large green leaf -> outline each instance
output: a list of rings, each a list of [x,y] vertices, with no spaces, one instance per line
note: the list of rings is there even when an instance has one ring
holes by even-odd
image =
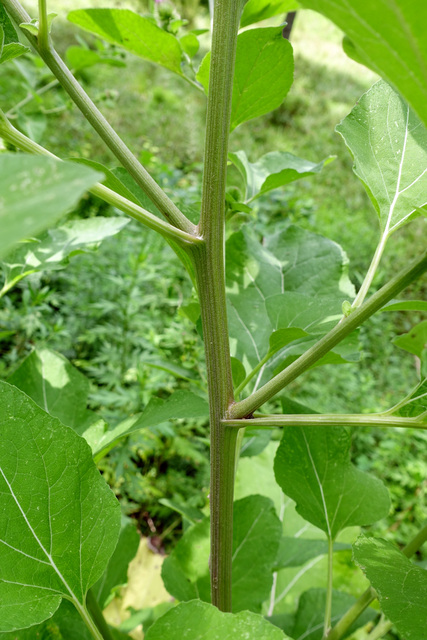
[[[150,20],[141,16],[137,13],[128,9],[86,9],[71,11],[68,15],[68,19],[83,29],[99,36],[108,42],[119,45],[128,51],[138,56],[160,65],[182,76],[181,65],[182,50],[178,41],[172,34],[160,28]]]
[[[282,28],[271,27],[252,29],[238,35],[232,100],[231,131],[240,124],[269,112],[279,107],[289,90],[293,79],[293,56],[291,44],[282,37]],[[209,81],[210,52],[204,58],[197,74],[197,79],[208,93]]]
[[[392,544],[381,539],[359,537],[353,547],[354,559],[366,575],[377,593],[382,610],[406,640],[425,640],[426,634],[427,606],[427,571],[416,566]]]
[[[427,5],[424,1],[390,0],[378,0],[374,3],[369,0],[308,0],[299,0],[302,6],[322,13],[341,28],[351,40],[355,51],[361,61],[392,84],[404,97],[427,126],[427,44],[424,27],[427,21]]]
[[[72,430],[40,409],[28,396],[9,384],[0,382],[0,420],[2,437],[0,443],[0,491],[2,496],[0,514],[0,631],[11,631],[39,623],[53,615],[63,598],[70,600],[84,616],[86,592],[102,575],[117,543],[120,525],[120,506],[93,463],[88,444]]]
[[[276,515],[272,502],[263,496],[254,495],[235,502],[234,511],[232,596],[233,602],[233,611],[237,612],[245,609],[260,612],[262,603],[269,595],[272,583],[272,573],[281,535],[281,524]],[[209,549],[209,517],[189,529],[163,564],[162,575],[167,590],[179,600],[190,600],[196,597],[210,601],[210,591],[208,565]]]
[[[283,16],[285,14],[290,11],[294,11],[299,8],[299,4],[297,0],[248,0],[245,5],[242,13],[240,25],[242,28],[254,23],[279,15]]]
[[[244,151],[239,151],[234,153],[229,153],[229,159],[237,168],[241,174],[244,180],[245,194],[245,202],[248,203],[271,190],[276,189],[299,179],[313,175],[320,172],[322,168],[331,162],[335,158],[329,157],[317,164],[304,159],[299,158],[290,153],[286,152],[274,151],[266,154],[254,163],[250,163]]]
[[[276,354],[264,371],[265,379],[288,355],[295,357],[309,347],[312,335],[325,333],[341,316],[342,300],[354,298],[354,289],[347,275],[347,259],[341,248],[330,240],[294,226],[289,226],[286,230],[265,238],[262,245],[248,227],[232,235],[227,242],[227,269],[228,313],[232,354],[251,369],[257,366],[267,354]],[[301,332],[292,334],[297,328]],[[286,330],[276,336],[279,330]],[[341,347],[335,351],[340,354]]]
[[[89,169],[50,158],[20,154],[5,153],[0,155],[0,222],[2,230],[0,241],[0,256],[5,254],[10,248],[20,240],[41,232],[52,224],[71,209],[81,197],[102,175]]]
[[[92,592],[102,610],[106,607],[113,595],[113,590],[127,583],[127,573],[129,564],[136,555],[140,541],[140,537],[137,530],[135,521],[122,516],[122,522],[119,539],[113,554],[110,559],[107,567],[102,576],[92,588]]]
[[[5,281],[1,290],[0,294],[6,293],[22,279],[30,274],[41,271],[62,269],[71,257],[85,251],[96,249],[103,240],[116,234],[128,224],[129,219],[125,217],[105,217],[99,216],[95,218],[72,220],[45,233],[41,238],[22,243],[14,250],[8,254],[1,264],[5,277]]]
[[[395,91],[385,81],[379,81],[361,98],[348,116],[335,128],[343,137],[355,160],[354,171],[363,183],[379,216],[381,230],[384,235],[389,235],[419,213],[417,210],[427,203],[427,130],[416,115]]]
[[[146,640],[181,640],[185,638],[203,640],[235,640],[239,639],[252,640],[291,640],[281,630],[273,626],[261,616],[247,611],[241,612],[236,615],[220,612],[215,606],[196,600],[178,605],[163,616],[151,626],[146,635]]]
[[[357,525],[369,525],[386,516],[390,508],[390,500],[386,489],[381,481],[357,469],[350,461],[351,431],[344,427],[327,427],[319,426],[308,428],[294,426],[285,428],[281,442],[277,452],[274,466],[276,479],[283,491],[297,503],[297,511],[304,518],[321,529],[333,540],[343,528]]]
[[[106,432],[99,440],[96,444],[94,451],[95,460],[99,460],[122,438],[135,432],[145,428],[154,426],[172,419],[189,418],[204,418],[209,416],[209,407],[207,402],[202,398],[189,391],[178,390],[165,400],[158,398],[152,398],[143,412],[135,415],[125,420],[115,427]]]

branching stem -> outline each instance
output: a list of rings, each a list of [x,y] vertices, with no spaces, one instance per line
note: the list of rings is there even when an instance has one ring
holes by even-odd
[[[45,35],[46,31],[43,20],[43,12],[41,12],[41,26],[42,39],[36,37],[23,30],[24,34],[84,116],[115,156],[166,218],[172,225],[190,234],[194,234],[194,226],[170,199],[140,163],[109,123],[104,117],[69,70],[53,47],[49,34]],[[30,22],[31,18],[17,0],[3,0],[3,4],[10,15],[17,24]],[[45,5],[45,0],[40,0],[41,4]]]
[[[231,419],[227,418],[223,420],[223,424],[229,427],[241,428],[248,427],[260,429],[269,429],[278,427],[295,426],[307,427],[338,426],[372,427],[389,428],[406,428],[427,429],[427,423],[420,421],[418,416],[413,418],[390,416],[385,416],[379,414],[302,414],[266,415],[256,414],[253,418],[247,419]]]

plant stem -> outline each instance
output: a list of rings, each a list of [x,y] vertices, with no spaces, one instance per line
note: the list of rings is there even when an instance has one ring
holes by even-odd
[[[194,226],[170,199],[140,163],[104,117],[69,70],[53,47],[49,36],[41,40],[23,30],[25,36],[35,49],[84,116],[112,152],[147,195],[172,225],[190,234],[194,232]],[[31,21],[30,17],[17,0],[3,0],[3,4],[14,21],[18,24]]]
[[[92,591],[93,590],[89,590],[86,598],[87,608],[92,618],[96,625],[104,640],[114,640],[112,632],[104,617],[101,609]]]
[[[348,610],[331,631],[328,636],[328,640],[340,640],[349,628],[365,610],[377,597],[375,590],[370,586],[359,598],[353,606]],[[409,558],[415,554],[427,540],[427,523],[406,546],[402,549],[402,553]]]
[[[385,636],[392,628],[392,623],[386,619],[382,618],[377,625],[369,634],[365,640],[379,640]]]
[[[352,304],[353,309],[360,307],[364,301],[367,295],[378,267],[385,248],[386,242],[388,238],[388,235],[384,233],[381,237],[380,241],[378,244],[372,260],[367,273],[355,299]]]
[[[257,415],[253,418],[247,419],[231,419],[227,418],[223,420],[223,424],[229,427],[234,427],[240,429],[244,427],[271,429],[270,428],[293,426],[310,427],[333,426],[341,426],[378,427],[382,428],[393,427],[408,428],[427,429],[427,423],[423,423],[418,420],[418,417],[414,418],[387,416],[380,414],[295,414],[286,414],[284,415]]]
[[[200,230],[206,246],[192,250],[196,268],[207,367],[211,436],[211,556],[210,560],[212,601],[221,611],[231,611],[232,516],[233,510],[234,476],[237,430],[226,427],[221,422],[233,400],[233,396],[225,292],[224,253],[225,197],[227,161],[235,55],[241,4],[239,0],[216,0],[214,15],[206,132]]]
[[[122,211],[151,229],[155,230],[168,240],[173,240],[182,246],[188,247],[194,244],[201,244],[203,240],[195,235],[190,234],[169,224],[138,205],[101,184],[97,182],[89,191],[89,192]],[[0,109],[0,137],[15,145],[22,150],[37,155],[45,155],[60,161],[61,159],[17,130],[7,119]]]
[[[411,263],[372,296],[361,306],[356,309],[295,361],[257,391],[245,399],[233,405],[229,412],[229,418],[241,418],[249,416],[264,403],[273,397],[321,358],[383,306],[412,282],[427,271],[427,250],[420,257]]]
[[[328,538],[328,563],[327,586],[325,614],[323,640],[327,640],[326,639],[331,628],[332,608],[332,600],[333,578],[333,540],[330,535]]]

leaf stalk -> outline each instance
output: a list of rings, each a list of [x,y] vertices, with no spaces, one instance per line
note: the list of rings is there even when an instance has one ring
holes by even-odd
[[[347,317],[342,319],[336,326],[295,361],[274,377],[262,387],[247,398],[236,403],[230,409],[228,418],[236,419],[249,416],[263,404],[273,397],[308,369],[383,306],[415,280],[427,271],[427,250],[422,255],[412,262]]]

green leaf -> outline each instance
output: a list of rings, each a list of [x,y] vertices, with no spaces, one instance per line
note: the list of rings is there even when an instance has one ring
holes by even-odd
[[[120,525],[120,506],[93,463],[89,446],[75,432],[41,410],[28,396],[9,384],[0,382],[0,422],[2,426],[2,438],[0,444],[0,488],[2,496],[2,506],[0,517],[0,631],[11,631],[39,623],[53,615],[63,598],[69,599],[85,615],[85,596],[87,591],[102,575],[117,543]]]
[[[186,637],[191,638],[197,638],[201,640],[235,640],[240,637],[249,640],[290,640],[281,630],[272,625],[261,616],[247,611],[242,612],[236,615],[220,612],[215,606],[196,600],[178,605],[163,616],[151,626],[146,635],[146,640],[181,640]]]
[[[94,50],[77,46],[69,46],[66,52],[66,56],[69,67],[75,72],[100,64],[106,64],[110,66],[121,67],[126,67],[126,63],[117,58],[109,57],[103,57]]]
[[[319,556],[328,554],[328,542],[323,539],[310,539],[298,537],[291,537],[283,536],[280,544],[275,566],[275,570],[279,570],[284,568],[301,566],[310,560]],[[350,545],[342,543],[334,543],[334,552],[350,548]]]
[[[327,239],[292,225],[283,231],[265,238],[262,245],[248,227],[230,237],[227,243],[227,266],[228,313],[232,355],[240,360],[246,368],[252,369],[258,365],[268,353],[277,351],[282,340],[284,349],[279,351],[264,371],[265,378],[284,359],[293,346],[298,345],[297,351],[302,352],[309,346],[305,341],[311,339],[311,334],[320,335],[341,317],[341,307],[343,299],[354,297],[354,289],[347,275],[347,259],[340,246]],[[272,331],[282,331],[276,336]]]
[[[85,30],[100,36],[103,40],[121,46],[126,50],[138,56],[160,65],[182,76],[181,65],[182,51],[178,40],[171,34],[160,28],[151,21],[128,9],[87,9],[71,11],[68,15],[68,20]]]
[[[322,530],[333,540],[343,528],[357,525],[369,525],[386,516],[390,508],[390,501],[388,493],[381,481],[357,469],[350,461],[351,431],[343,427],[325,427],[320,425],[312,428],[298,427],[289,427],[284,429],[283,437],[277,452],[274,466],[276,479],[283,491],[297,503],[297,511],[304,518]]]
[[[198,509],[187,505],[179,503],[176,501],[162,498],[158,502],[178,513],[191,523],[195,524],[202,521],[205,517],[203,513]]]
[[[3,4],[0,4],[0,26],[3,32],[4,36],[4,45],[12,43],[18,43],[19,39],[16,31],[11,20],[10,19]]]
[[[209,407],[207,402],[202,398],[188,391],[178,390],[170,396],[166,401],[158,398],[152,398],[143,412],[135,415],[127,419],[112,429],[106,432],[96,445],[94,452],[95,460],[98,461],[122,438],[135,432],[145,428],[154,426],[173,419],[188,418],[201,418],[209,416]]]
[[[180,38],[180,42],[183,49],[188,55],[191,59],[195,56],[199,50],[200,44],[198,39],[194,33],[191,32],[186,34]]]
[[[427,572],[413,564],[409,559],[390,543],[380,539],[359,537],[353,547],[354,559],[365,574],[378,594],[381,609],[406,640],[425,640],[427,612]]]
[[[293,79],[293,58],[292,47],[288,41],[282,37],[282,27],[252,29],[239,34],[237,41],[235,72],[233,87],[231,122],[231,131],[241,123],[265,114],[279,107],[289,90]],[[197,74],[197,79],[208,93],[209,82],[210,52],[203,60]]]
[[[317,164],[297,157],[290,153],[277,151],[268,153],[263,156],[255,163],[250,163],[244,151],[239,151],[235,153],[229,153],[229,158],[243,176],[245,188],[245,202],[250,202],[271,190],[273,190],[300,179],[319,173],[323,167],[333,161],[334,157],[330,156],[324,160]]]
[[[427,311],[427,301],[421,300],[404,300],[402,301],[391,301],[385,305],[380,310],[380,312],[385,311],[403,311],[408,310]]]
[[[415,114],[397,93],[385,81],[379,81],[365,93],[351,112],[336,128],[344,139],[355,160],[353,169],[364,185],[378,214],[382,233],[387,236],[419,214],[417,209],[427,204],[427,130]]]
[[[427,320],[425,320],[416,325],[407,333],[399,336],[392,340],[395,345],[408,352],[415,355],[421,359],[422,353],[427,346]]]
[[[302,594],[299,600],[294,626],[291,635],[297,640],[322,640],[323,634],[324,621],[326,601],[326,589],[310,589]],[[332,626],[336,624],[345,613],[355,604],[356,600],[352,595],[334,590],[332,593]],[[359,628],[364,626],[375,618],[377,614],[373,609],[366,609],[357,620],[341,637],[344,638],[352,634]]]
[[[240,23],[241,28],[243,28],[257,22],[279,15],[283,15],[291,11],[296,11],[299,7],[299,3],[295,0],[248,0],[244,7]]]
[[[8,382],[21,390],[36,402],[38,406],[51,415],[61,420],[63,424],[70,427],[87,440],[90,446],[94,446],[96,442],[104,432],[104,424],[95,413],[87,409],[90,381],[79,371],[62,355],[48,349],[34,350],[23,362],[15,372],[8,378]]]
[[[272,432],[271,430],[261,429],[252,429],[246,428],[244,432],[244,436],[240,451],[240,458],[257,456],[264,450],[271,440]]]
[[[2,264],[5,280],[1,293],[7,292],[23,278],[35,272],[50,270],[57,270],[65,267],[71,257],[80,253],[96,249],[103,240],[115,235],[129,223],[129,219],[125,217],[111,217],[107,218],[100,216],[93,218],[72,220],[48,232],[38,239],[34,239],[21,244],[5,258]]]
[[[122,516],[122,521],[120,533],[117,545],[102,576],[92,588],[92,592],[101,608],[104,609],[113,597],[112,593],[114,589],[127,583],[127,573],[129,564],[136,555],[140,541],[140,537],[137,530],[135,521]]]
[[[251,496],[235,502],[234,509],[232,598],[233,598],[233,611],[237,612],[246,609],[259,612],[263,601],[269,596],[272,583],[272,570],[276,556],[281,535],[281,524],[276,515],[272,502],[263,496]],[[210,601],[210,592],[208,562],[209,552],[209,518],[205,518],[202,522],[195,525],[188,530],[162,566],[162,575],[166,589],[179,600],[189,600],[197,596],[203,600]]]
[[[408,2],[404,0],[383,0],[373,3],[368,0],[351,0],[351,11],[348,0],[299,0],[302,6],[322,13],[339,27],[351,40],[360,60],[370,68],[391,83],[409,103],[427,126],[427,44],[424,27],[427,21],[427,5],[423,2]]]
[[[6,44],[2,47],[0,55],[0,64],[6,63],[6,62],[15,58],[19,57],[24,54],[30,52],[30,49],[20,43],[9,43],[11,44]]]
[[[94,171],[69,163],[58,161],[51,158],[19,154],[4,153],[0,155],[0,222],[2,229],[0,244],[0,256],[4,254],[15,244],[22,239],[41,232],[70,210],[87,190],[102,176]]]
[[[88,629],[85,623],[73,605],[68,601],[64,599],[53,617],[39,625],[33,626],[29,628],[9,633],[0,633],[0,640],[93,640],[93,635]],[[125,635],[116,629],[110,628],[113,640],[129,640],[129,636]]]

